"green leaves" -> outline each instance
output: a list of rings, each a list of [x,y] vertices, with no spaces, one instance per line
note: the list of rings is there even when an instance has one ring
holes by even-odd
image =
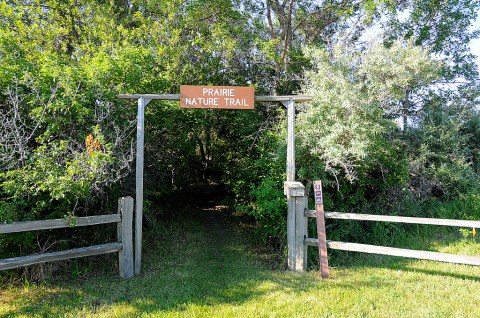
[[[307,55],[312,59],[314,67],[312,71],[307,71],[304,86],[304,92],[315,97],[312,102],[300,109],[297,121],[299,144],[306,156],[312,156],[323,163],[325,171],[335,178],[337,183],[352,182],[371,183],[368,179],[369,174],[377,170],[381,171],[384,181],[390,178],[401,180],[401,174],[396,176],[395,170],[404,171],[401,167],[402,161],[392,165],[390,161],[397,160],[395,143],[386,140],[387,136],[396,130],[393,119],[402,114],[402,102],[406,97],[406,91],[428,87],[437,77],[437,63],[430,58],[428,51],[415,46],[411,43],[394,42],[388,49],[380,43],[373,42],[364,53],[345,47],[337,46],[332,52],[311,48],[307,51]]]
[[[480,2],[475,0],[432,1],[416,0],[403,2],[401,9],[406,11],[399,10],[395,5],[391,7],[391,15],[386,24],[387,28],[386,37],[389,42],[400,38],[413,40],[416,46],[429,47],[432,52],[448,62],[443,65],[442,74],[446,81],[455,81],[459,78],[464,78],[469,81],[478,78],[478,71],[473,58],[469,53],[469,41],[473,38],[478,37],[478,32],[470,30],[471,23],[477,18]]]

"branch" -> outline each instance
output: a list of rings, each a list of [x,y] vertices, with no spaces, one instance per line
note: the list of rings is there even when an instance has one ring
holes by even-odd
[[[270,1],[268,0],[266,1],[267,7],[267,19],[269,26],[272,39],[275,40],[276,36],[274,30],[274,28],[271,16],[271,12]]]

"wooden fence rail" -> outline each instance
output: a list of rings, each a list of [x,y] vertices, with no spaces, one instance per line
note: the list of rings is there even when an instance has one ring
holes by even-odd
[[[377,254],[447,262],[480,266],[480,257],[451,254],[428,251],[405,249],[356,243],[333,241],[327,241],[321,226],[323,219],[336,219],[362,221],[372,221],[428,225],[480,228],[480,220],[465,220],[426,218],[396,216],[333,212],[323,212],[323,201],[321,185],[320,181],[315,181],[314,186],[316,210],[307,210],[307,199],[309,195],[305,193],[305,188],[300,182],[285,182],[285,191],[288,201],[287,235],[289,255],[289,269],[293,271],[306,271],[308,246],[315,246],[319,248],[320,266],[323,278],[328,277],[328,263],[326,247],[332,249]],[[308,223],[308,218],[317,218],[317,235],[320,239],[320,245],[318,238],[309,238],[307,233]]]
[[[425,225],[439,225],[444,226],[463,227],[480,228],[480,221],[472,220],[443,219],[431,218],[404,217],[400,216],[375,215],[365,214],[349,213],[335,212],[325,212],[325,218],[332,219],[354,220],[363,221],[376,221],[398,223],[420,224]],[[315,210],[309,210],[305,212],[305,217],[316,217]]]
[[[480,257],[451,254],[428,251],[405,249],[382,246],[345,242],[324,240],[328,248],[332,249],[395,256],[438,261],[480,266]],[[325,212],[322,216],[326,219],[337,219],[363,221],[374,221],[400,223],[430,225],[480,228],[480,221],[472,220],[443,219],[394,216],[365,214],[334,212]],[[304,241],[306,246],[319,246],[319,239],[305,237]],[[319,213],[315,210],[307,210],[305,207],[304,217],[318,218]]]
[[[113,214],[109,215],[104,215],[84,217],[80,217],[71,220],[61,219],[44,220],[36,221],[15,222],[7,223],[0,223],[0,234],[14,233],[28,231],[36,231],[40,230],[53,229],[73,227],[88,226],[101,224],[114,223],[120,222],[121,218],[120,214]]]
[[[386,255],[411,258],[428,260],[445,262],[480,266],[480,257],[451,254],[437,252],[405,249],[381,246],[335,241],[326,240],[328,248],[338,250],[361,252],[365,253]],[[310,246],[318,246],[318,239],[314,238],[305,238],[305,243]]]
[[[118,202],[118,214],[83,217],[70,220],[60,219],[39,221],[35,221],[4,223],[0,223],[0,234],[15,233],[21,232],[84,226],[113,223],[117,223],[117,229],[118,241],[116,242],[56,252],[37,254],[6,259],[0,259],[0,270],[7,270],[46,262],[70,259],[109,253],[119,252],[119,270],[121,278],[127,278],[132,277],[134,273],[133,262],[133,239],[132,234],[133,212],[133,198],[129,197],[121,197]]]

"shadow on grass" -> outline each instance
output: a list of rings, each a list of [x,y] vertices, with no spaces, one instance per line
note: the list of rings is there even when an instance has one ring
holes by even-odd
[[[480,267],[478,266],[449,263],[449,262],[432,261],[401,257],[356,252],[336,251],[330,251],[329,257],[334,259],[332,265],[340,268],[359,269],[370,269],[375,268],[380,269],[397,270],[412,273],[421,273],[432,276],[437,276],[448,277],[461,280],[468,280],[474,282],[480,282]],[[402,245],[396,247],[418,250],[435,251],[439,246],[443,245],[447,246],[457,244],[461,245],[462,239],[454,235],[443,236],[441,241],[435,240],[429,240],[425,237],[415,240],[415,237],[404,240]],[[462,253],[450,253],[459,255]]]
[[[471,281],[480,282],[480,276],[466,274],[450,272],[446,270],[427,269],[417,268],[412,268],[407,266],[402,269],[402,270],[410,272],[423,273],[428,275],[448,277],[461,280],[467,280]],[[468,266],[470,265],[466,265],[464,266]]]
[[[78,279],[51,282],[46,285],[19,290],[14,299],[7,299],[0,294],[0,300],[15,303],[16,309],[5,312],[1,317],[17,315],[35,316],[74,316],[81,312],[82,316],[112,310],[116,307],[134,310],[124,315],[129,316],[140,313],[181,312],[192,306],[215,306],[225,304],[238,305],[280,290],[297,293],[314,289],[326,288],[328,284],[314,277],[280,271],[271,271],[254,255],[250,253],[245,234],[232,235],[232,228],[227,227],[224,222],[217,221],[225,213],[220,210],[204,210],[193,212],[190,218],[183,218],[183,224],[175,224],[169,228],[160,226],[152,231],[148,237],[149,241],[144,248],[144,261],[142,275],[129,279],[120,279],[113,274],[109,277]],[[112,316],[122,316],[122,312],[114,312]]]
[[[51,282],[47,284],[20,289],[16,293],[0,292],[0,301],[6,304],[4,311],[0,302],[0,316],[7,317],[16,315],[50,317],[61,316],[84,316],[102,314],[114,317],[128,317],[142,314],[169,313],[174,315],[197,307],[213,307],[225,305],[238,306],[253,301],[259,301],[263,298],[281,292],[289,297],[313,291],[326,291],[331,288],[336,288],[341,296],[343,292],[377,288],[388,288],[396,283],[394,278],[389,278],[390,272],[378,274],[370,270],[379,268],[443,276],[463,280],[480,281],[480,276],[475,276],[475,272],[458,269],[454,271],[444,271],[442,266],[418,266],[409,259],[385,256],[337,251],[330,253],[331,265],[337,268],[329,280],[321,280],[317,271],[318,265],[312,264],[310,272],[303,274],[269,270],[267,265],[250,252],[249,234],[222,221],[228,213],[223,207],[209,208],[190,211],[174,223],[158,224],[146,233],[145,239],[143,272],[140,276],[125,280],[116,277],[114,272],[108,277],[77,279]],[[350,271],[365,271],[365,275],[353,275]],[[343,269],[348,269],[351,277],[345,279]],[[315,253],[313,247],[309,253]]]

